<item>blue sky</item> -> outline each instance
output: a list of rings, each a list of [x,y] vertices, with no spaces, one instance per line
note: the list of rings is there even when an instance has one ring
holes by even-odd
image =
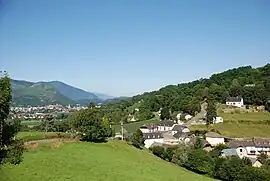
[[[270,2],[266,0],[229,0],[225,1],[207,0],[200,1],[196,0],[138,0],[134,1],[120,0],[76,0],[23,0],[1,0],[7,3],[0,6],[0,70],[7,70],[12,78],[33,81],[59,80],[89,91],[106,93],[115,96],[128,96],[156,89],[169,84],[176,84],[197,79],[203,77],[207,77],[214,73],[223,71],[227,69],[244,65],[261,66],[270,62]]]

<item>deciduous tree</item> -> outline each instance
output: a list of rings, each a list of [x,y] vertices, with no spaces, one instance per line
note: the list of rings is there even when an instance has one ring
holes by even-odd
[[[20,123],[16,120],[7,120],[9,114],[11,99],[12,101],[10,79],[6,73],[4,73],[0,78],[0,164],[2,164],[5,162],[9,162],[13,164],[19,164],[22,160],[23,146],[21,141],[15,139],[15,134],[19,131],[20,127]]]

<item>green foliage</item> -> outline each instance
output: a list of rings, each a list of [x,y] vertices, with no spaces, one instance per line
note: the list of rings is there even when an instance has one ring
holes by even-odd
[[[81,140],[85,141],[89,141],[96,142],[105,141],[106,137],[111,136],[107,134],[109,133],[108,128],[108,126],[104,124],[103,119],[104,115],[101,111],[97,109],[92,108],[90,109],[81,110],[73,114],[69,117],[70,125],[71,123],[71,128],[75,130],[79,133]]]
[[[250,162],[247,161],[247,159],[242,160],[238,158],[234,157],[232,157],[227,159],[223,158],[216,158],[215,161],[215,167],[213,173],[213,177],[219,179],[227,181],[235,180],[240,181],[252,181],[257,180],[264,181],[268,181],[270,177],[269,173],[268,173],[262,169],[258,168],[253,168],[255,167],[250,166]]]
[[[203,148],[203,143],[201,138],[197,137],[196,136],[196,140],[194,144],[194,149],[199,149]]]
[[[139,128],[135,133],[134,132],[131,138],[132,145],[138,148],[140,148],[144,145],[144,141],[143,134]]]
[[[175,147],[169,147],[165,149],[165,159],[170,162],[171,162],[173,157],[175,153],[177,148]]]
[[[229,70],[222,73],[212,75],[209,79],[202,79],[187,83],[176,85],[171,85],[164,87],[159,90],[148,93],[145,93],[123,101],[113,104],[109,104],[107,108],[113,108],[116,112],[128,110],[133,105],[140,103],[140,111],[144,112],[145,111],[156,112],[161,108],[165,108],[166,112],[162,119],[169,118],[168,109],[172,112],[179,112],[188,113],[194,115],[195,113],[200,111],[200,105],[204,98],[212,99],[213,103],[219,102],[223,104],[228,96],[241,96],[244,98],[245,104],[265,105],[270,96],[270,86],[269,63],[263,67],[255,69],[249,66]],[[213,110],[209,117],[211,123],[210,118],[215,116],[214,112]],[[121,118],[112,120],[119,124]],[[245,85],[254,83],[255,87]],[[208,106],[212,109],[211,105]]]
[[[227,148],[228,147],[224,144],[218,144],[218,145],[214,147],[214,149],[209,152],[209,155],[214,158],[220,156],[222,150]]]
[[[151,111],[147,110],[141,110],[139,111],[139,115],[138,119],[139,121],[143,121],[148,120],[154,118],[154,115]]]
[[[175,153],[172,158],[172,162],[180,166],[184,166],[185,162],[186,163],[188,159],[188,153],[192,150],[189,147],[183,146],[178,148],[175,151]]]
[[[242,161],[245,165],[252,166],[252,163],[250,159],[246,157],[242,158]]]
[[[5,73],[4,76],[0,77],[0,164],[3,164],[3,162],[8,162],[14,164],[19,164],[22,160],[22,154],[24,150],[21,142],[13,138],[15,137],[15,136],[18,132],[21,126],[20,125],[20,121],[16,120],[17,119],[11,120],[7,120],[9,114],[11,99],[12,99],[11,92],[10,78]]]
[[[217,117],[216,105],[215,104],[213,101],[213,100],[208,99],[207,102],[207,110],[206,110],[207,112],[206,117],[206,121],[207,125],[213,124],[214,119]]]
[[[258,161],[260,161],[260,163],[264,164],[268,158],[268,155],[264,153],[261,153],[258,157]]]
[[[161,146],[155,146],[151,148],[152,153],[157,156],[163,159],[167,158],[166,157],[165,148]]]
[[[270,175],[270,158],[269,160],[268,158],[262,166],[263,170],[264,168]]]
[[[201,173],[207,174],[211,174],[213,170],[214,165],[214,161],[213,160],[207,153],[207,152],[201,149],[196,149],[194,150],[193,150],[188,153],[186,163],[185,161],[184,166],[191,170]]]
[[[161,120],[170,119],[171,117],[169,108],[166,107],[162,109],[161,112],[160,118]]]

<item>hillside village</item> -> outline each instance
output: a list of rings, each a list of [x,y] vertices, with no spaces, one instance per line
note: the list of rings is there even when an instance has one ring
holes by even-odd
[[[150,149],[157,146],[167,147],[169,146],[186,145],[190,145],[195,143],[198,135],[193,134],[189,128],[190,125],[206,125],[207,104],[203,103],[201,106],[201,111],[196,115],[194,117],[189,114],[184,114],[181,117],[181,113],[177,114],[176,119],[174,120],[167,119],[161,120],[157,123],[153,124],[146,124],[142,125],[139,129],[143,134],[144,140],[144,147]],[[249,159],[254,167],[261,167],[262,165],[257,157],[261,154],[264,153],[270,157],[270,137],[264,138],[231,138],[212,131],[211,131],[199,136],[203,141],[203,149],[209,152],[215,147],[219,145],[226,145],[226,149],[221,150],[221,157],[230,157],[235,156],[241,159],[245,158]],[[239,108],[246,109],[246,106],[244,104],[244,99],[241,97],[227,97],[225,105],[229,108]],[[213,124],[223,123],[223,117],[218,116],[213,119]],[[115,137],[120,139],[125,135],[117,132]],[[185,122],[180,119],[180,117],[184,118]],[[139,111],[137,107],[135,111]],[[159,114],[160,117],[160,111]]]

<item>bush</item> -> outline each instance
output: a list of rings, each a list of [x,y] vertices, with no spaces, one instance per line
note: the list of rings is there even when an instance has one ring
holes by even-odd
[[[140,148],[144,145],[144,141],[143,134],[139,128],[131,137],[131,139],[132,145],[138,148]]]
[[[214,149],[209,152],[209,155],[214,158],[215,157],[221,156],[220,155],[222,150],[227,148],[227,146],[223,144],[220,144],[216,146],[215,145]]]
[[[185,167],[196,172],[201,173],[207,174],[211,174],[214,168],[214,162],[212,158],[207,154],[207,152],[201,149],[195,149],[188,153],[186,162],[184,164]]]
[[[175,149],[175,153],[172,158],[172,162],[180,166],[184,166],[184,165],[188,159],[188,154],[190,150],[190,148],[188,147],[182,146],[184,147],[179,147],[176,151]]]
[[[171,162],[173,157],[175,153],[177,148],[175,147],[169,147],[165,149],[165,159],[170,162]]]
[[[163,159],[167,158],[166,157],[166,155],[164,147],[160,146],[155,146],[151,148],[152,153],[157,156]]]
[[[216,158],[215,161],[215,165],[212,176],[215,178],[227,181],[235,180],[240,181],[253,181],[257,180],[261,181],[265,181],[269,180],[270,176],[267,172],[262,169],[258,168],[255,168],[251,166],[246,165],[244,161],[240,159],[235,157],[232,157],[227,159],[225,158]]]
[[[103,119],[104,114],[99,110],[98,109],[88,108],[89,109],[81,110],[73,114],[69,117],[69,120],[73,129],[79,134],[80,138],[82,141],[101,142],[105,141],[105,140],[108,136],[108,130],[109,128],[104,124]]]

